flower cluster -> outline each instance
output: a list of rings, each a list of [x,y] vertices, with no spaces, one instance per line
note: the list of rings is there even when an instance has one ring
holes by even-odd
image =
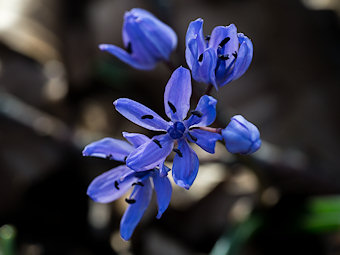
[[[189,190],[197,175],[199,167],[199,159],[194,150],[190,147],[190,143],[194,143],[209,153],[214,153],[216,142],[224,140],[227,150],[232,153],[249,154],[258,150],[261,144],[260,135],[256,126],[246,120],[240,115],[234,116],[225,129],[220,128],[216,129],[207,127],[215,121],[217,100],[210,95],[203,95],[194,110],[190,111],[190,100],[192,92],[191,76],[197,81],[213,85],[216,89],[240,77],[248,68],[252,58],[252,43],[245,35],[237,33],[234,25],[216,27],[209,38],[203,38],[202,20],[198,19],[190,23],[186,37],[186,59],[191,72],[182,66],[177,68],[171,76],[165,88],[164,97],[164,108],[169,121],[165,120],[152,110],[137,102],[127,98],[119,98],[113,103],[117,111],[132,122],[149,130],[163,132],[151,138],[141,134],[123,132],[123,136],[128,142],[111,138],[105,138],[87,145],[83,151],[83,155],[106,158],[126,163],[112,169],[95,178],[89,186],[87,193],[94,201],[104,203],[112,202],[125,194],[128,190],[133,189],[130,196],[125,200],[129,205],[121,221],[120,231],[123,239],[128,240],[142,217],[151,200],[153,186],[157,196],[158,211],[157,218],[160,218],[170,203],[172,188],[167,172],[171,171],[174,182],[181,187]],[[173,30],[147,11],[140,9],[133,9],[125,14],[123,29],[123,39],[126,50],[107,44],[100,45],[100,49],[107,51],[133,67],[139,69],[148,70],[153,68],[160,61],[168,61],[171,53],[175,48],[177,43],[177,37]],[[163,163],[171,152],[175,153],[171,170]]]

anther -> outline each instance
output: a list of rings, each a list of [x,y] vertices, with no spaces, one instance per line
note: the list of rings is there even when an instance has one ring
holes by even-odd
[[[137,201],[135,199],[131,199],[125,198],[125,201],[129,204],[133,204]]]
[[[191,111],[191,114],[196,116],[200,118],[201,116],[202,118],[203,113],[199,111],[195,110],[196,111]]]
[[[199,56],[198,61],[201,62],[203,61],[203,53]]]
[[[132,47],[131,42],[129,42],[127,47],[126,50],[130,55],[132,52]]]
[[[119,190],[119,186],[117,185],[119,185],[118,181],[115,181],[114,184],[116,189]]]
[[[124,162],[126,162],[127,156],[124,157]]]
[[[178,153],[176,154],[180,157],[183,157],[183,155],[179,149],[175,148],[172,150],[176,153]]]
[[[107,160],[108,159],[112,159],[112,155],[111,154],[107,154],[109,155],[106,155]]]
[[[205,40],[209,41],[211,37],[210,35],[206,35],[205,38]]]
[[[230,37],[225,37],[227,38],[223,39],[219,45],[219,46],[223,47],[230,39]]]
[[[162,147],[162,146],[159,140],[155,139],[151,140],[156,143],[161,149]]]
[[[228,60],[229,59],[229,55],[228,54],[224,55],[220,55],[222,54],[218,55],[218,58],[224,60]]]
[[[197,138],[194,136],[189,132],[188,133],[191,139],[195,142],[197,141]]]
[[[177,110],[175,106],[169,101],[168,100],[168,104],[173,113],[176,113]]]
[[[136,182],[131,185],[133,186],[138,185],[143,187],[145,185],[141,182]]]
[[[144,115],[140,118],[143,119],[152,119],[155,118],[151,115]]]
[[[236,51],[233,53],[232,54],[234,57],[236,59],[238,55]]]

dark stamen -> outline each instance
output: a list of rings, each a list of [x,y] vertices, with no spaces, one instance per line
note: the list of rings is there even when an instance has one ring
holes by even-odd
[[[218,58],[224,60],[228,60],[229,59],[229,55],[227,54],[225,55],[218,55]]]
[[[175,106],[169,101],[168,100],[168,104],[171,109],[173,113],[176,113],[177,110]]]
[[[225,37],[227,38],[223,39],[219,45],[219,46],[223,47],[230,39],[230,37]]]
[[[127,156],[126,157],[125,155],[124,160],[126,163]]]
[[[125,198],[125,201],[129,204],[133,204],[137,201],[135,199],[131,199]]]
[[[108,159],[112,159],[112,155],[110,154],[109,154],[105,157]]]
[[[155,118],[151,115],[144,115],[140,118],[143,119],[152,119]]]
[[[183,157],[183,156],[180,150],[176,148],[174,148],[173,150],[176,154],[177,152],[177,154],[179,157]]]
[[[197,138],[194,136],[189,132],[188,133],[191,139],[195,142],[197,141]]]
[[[127,47],[126,50],[130,55],[132,52],[132,47],[131,42],[129,42]]]
[[[116,189],[119,190],[119,186],[117,185],[119,185],[118,181],[115,181],[114,184]]]
[[[206,35],[205,38],[205,40],[209,41],[211,37],[210,35]]]
[[[145,185],[141,182],[135,182],[137,183],[133,183],[132,186],[138,185],[143,187]]]
[[[236,51],[233,53],[232,54],[236,60],[237,56],[237,52]]]
[[[191,114],[196,116],[200,118],[200,116],[201,118],[203,114],[202,113],[202,112],[195,110],[196,111],[191,111]]]
[[[202,62],[203,58],[203,53],[199,56],[198,61],[201,62]]]
[[[161,149],[162,147],[162,146],[159,140],[155,139],[153,139],[153,143],[154,141]]]

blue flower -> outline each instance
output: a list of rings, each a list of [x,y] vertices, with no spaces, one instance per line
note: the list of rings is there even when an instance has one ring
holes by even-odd
[[[226,26],[218,26],[214,28],[211,35],[204,38],[203,33],[203,20],[199,18],[189,24],[186,36],[186,60],[189,67],[192,71],[192,76],[196,81],[214,85],[216,89],[227,84],[243,75],[250,65],[253,55],[253,47],[252,43],[248,37],[241,33],[237,33],[237,27],[233,24]]]
[[[150,70],[154,68],[157,63],[162,60],[169,60],[170,55],[177,45],[177,37],[175,32],[167,25],[162,22],[146,10],[136,8],[125,13],[122,33],[125,50],[114,45],[104,44],[99,45],[100,49],[108,52],[114,55],[122,61],[137,69],[146,70]]]
[[[230,122],[226,128],[222,132],[223,139],[225,140],[226,147],[229,152],[234,153],[244,154],[245,155],[253,153],[259,149],[261,145],[260,133],[257,127],[253,124],[248,121],[240,115],[235,115],[237,116],[232,117]]]
[[[121,220],[120,227],[120,232],[123,239],[128,240],[142,217],[150,202],[152,195],[152,190],[151,179],[157,195],[158,213],[156,217],[159,219],[168,206],[171,198],[172,189],[171,184],[166,174],[170,169],[165,166],[163,161],[156,168],[151,168],[145,171],[136,172],[125,165],[118,166],[100,175],[94,179],[88,187],[87,193],[95,202],[106,203],[111,202],[117,199],[126,193],[129,189],[133,187],[132,193],[126,200],[129,205]],[[87,145],[83,151],[83,156],[92,156],[111,159],[124,162],[129,154],[136,148],[151,140],[144,135],[124,132],[123,135],[131,144],[124,141],[111,138],[105,138]]]
[[[178,147],[173,150],[176,152],[173,162],[172,174],[175,182],[180,186],[189,189],[197,175],[199,164],[198,158],[196,154],[189,145],[188,141],[195,143],[203,149],[210,153],[214,153],[216,141],[222,139],[221,135],[207,131],[193,128],[204,127],[210,125],[215,120],[216,114],[216,101],[213,97],[205,95],[201,97],[196,108],[188,119],[184,120],[190,107],[191,87],[191,83],[190,70],[180,67],[175,70],[166,86],[164,96],[164,103],[166,115],[172,120],[167,122],[155,112],[143,105],[135,101],[125,98],[118,99],[114,103],[116,110],[128,119],[136,124],[153,131],[163,131],[167,133],[152,137],[151,141],[145,143],[132,152],[127,159],[127,166],[137,171],[143,171],[154,167],[163,162],[173,149],[175,141],[177,141]]]

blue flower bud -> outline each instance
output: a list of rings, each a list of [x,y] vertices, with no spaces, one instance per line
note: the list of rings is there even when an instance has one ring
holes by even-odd
[[[232,153],[237,153],[246,155],[253,153],[259,149],[261,145],[260,133],[257,127],[253,124],[247,121],[244,117],[240,115],[235,115],[237,116],[232,117],[230,122],[226,128],[222,130],[222,135],[226,145],[227,150]]]
[[[169,26],[162,22],[153,15],[145,10],[136,8],[135,8],[125,13],[122,35],[125,48],[124,50],[114,45],[104,44],[99,45],[100,49],[108,52],[114,55],[122,61],[137,69],[144,70],[152,70],[158,62],[163,60],[168,61],[171,53],[177,47],[177,38],[176,34]]]

